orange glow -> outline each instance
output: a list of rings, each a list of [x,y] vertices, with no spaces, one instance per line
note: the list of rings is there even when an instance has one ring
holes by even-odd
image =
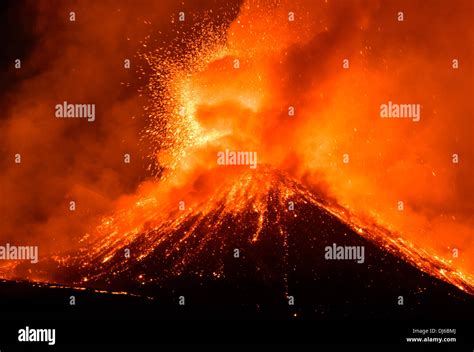
[[[106,173],[90,193],[72,176],[70,191],[90,197],[91,212],[82,216],[86,225],[80,227],[87,236],[79,246],[82,251],[89,241],[100,240],[89,256],[107,263],[113,255],[113,249],[130,242],[137,234],[166,226],[171,228],[185,218],[187,212],[198,209],[204,217],[217,187],[232,180],[241,180],[229,192],[226,210],[238,212],[241,205],[233,201],[232,192],[239,192],[239,186],[258,199],[265,194],[266,182],[247,186],[240,176],[248,167],[220,167],[215,154],[226,149],[258,152],[258,168],[271,167],[285,172],[308,189],[325,196],[324,204],[309,192],[307,197],[344,221],[363,236],[369,238],[424,271],[474,294],[474,212],[473,161],[473,52],[465,38],[473,38],[471,1],[447,2],[424,6],[422,1],[381,2],[268,0],[245,2],[229,26],[196,23],[192,36],[182,40],[186,49],[172,56],[166,47],[156,46],[151,35],[138,55],[148,66],[139,77],[148,84],[142,93],[149,99],[146,109],[149,125],[143,128],[140,140],[151,144],[148,157],[152,159],[149,169],[158,177],[133,183],[131,175],[117,193],[110,189],[105,197],[96,194],[102,185],[117,179]],[[388,101],[421,104],[421,121],[379,118],[379,107]],[[69,228],[62,220],[49,220],[40,226],[42,234]],[[133,112],[142,100],[135,97],[123,105],[125,110]],[[9,140],[15,138],[16,130],[30,121],[20,121],[8,130]],[[255,204],[255,211],[263,222],[263,200]],[[396,15],[401,7],[407,15],[406,22],[398,23]],[[461,70],[453,70],[452,58],[460,58]],[[186,212],[180,213],[177,206],[181,200],[186,203]],[[122,123],[124,136],[136,142]],[[459,154],[460,164],[452,163],[453,153]],[[11,171],[1,178],[14,178],[18,171]],[[343,59],[349,59],[350,69],[343,69]],[[295,21],[288,21],[288,12],[295,12]],[[77,248],[72,241],[61,240],[71,248]],[[106,151],[102,158],[117,158]],[[258,228],[251,241],[259,241]],[[294,107],[294,116],[288,115],[289,107]],[[398,209],[398,201],[403,201],[403,211]],[[349,162],[343,163],[344,154],[348,154]],[[453,256],[453,249],[459,250],[459,256]],[[55,260],[68,260],[56,254]],[[52,252],[59,249],[51,244]]]
[[[175,104],[187,107],[186,118],[175,117],[177,121],[193,128],[193,133],[183,138],[188,142],[195,141],[179,150],[186,157],[179,164],[184,173],[197,177],[203,170],[215,167],[215,152],[224,148],[258,151],[260,164],[267,163],[289,172],[298,179],[319,189],[323,186],[327,196],[336,200],[354,217],[383,226],[432,256],[436,256],[446,265],[456,267],[471,283],[474,266],[473,227],[472,146],[473,125],[468,116],[472,115],[472,55],[462,39],[446,38],[441,25],[428,28],[433,41],[425,41],[426,52],[420,52],[416,39],[401,41],[402,33],[412,33],[415,24],[402,24],[408,28],[399,29],[400,24],[386,19],[393,7],[382,8],[377,5],[361,8],[354,4],[339,2],[295,5],[291,2],[281,1],[277,6],[267,2],[249,2],[241,7],[241,13],[228,29],[226,45],[210,47],[206,65],[187,69],[186,80],[172,80],[179,97]],[[379,105],[388,101],[419,102],[422,106],[421,122],[381,119],[378,114]],[[464,57],[466,64],[462,77],[453,69],[446,53]],[[473,35],[467,15],[452,26]],[[417,11],[415,21],[422,22],[435,14]],[[300,14],[294,24],[287,21],[287,13],[292,10]],[[452,153],[462,154],[464,161],[459,164],[452,164]],[[355,16],[340,22],[341,11],[351,11]],[[342,69],[342,58],[350,58],[350,70]],[[286,110],[292,105],[296,112],[294,117],[289,117]],[[348,165],[342,162],[345,152],[351,157]],[[404,202],[404,211],[397,210],[399,200]],[[417,4],[407,4],[403,8],[414,10]],[[453,249],[459,249],[460,257],[453,257]],[[392,36],[391,43],[384,42],[384,36]],[[240,67],[235,69],[234,59],[239,59]],[[187,175],[182,182],[190,182]]]

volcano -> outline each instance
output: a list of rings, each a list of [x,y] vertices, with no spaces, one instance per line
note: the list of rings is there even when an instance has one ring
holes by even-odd
[[[360,222],[350,216],[348,212],[316,191],[306,188],[282,172],[259,166],[258,170],[247,170],[216,189],[213,195],[191,208],[169,212],[158,225],[152,225],[154,218],[163,214],[143,213],[145,224],[141,231],[121,233],[114,231],[94,240],[90,239],[79,252],[56,257],[58,268],[54,282],[66,282],[77,286],[127,292],[176,303],[180,299],[207,306],[248,306],[275,312],[281,310],[320,316],[345,317],[356,314],[369,317],[399,314],[404,317],[423,308],[423,314],[440,310],[433,307],[443,303],[451,308],[443,313],[463,315],[472,310],[473,288],[469,281],[436,256],[401,239],[398,235],[373,224]],[[325,254],[327,248],[342,247],[364,249],[364,260],[328,260]],[[400,296],[407,308],[399,305]]]

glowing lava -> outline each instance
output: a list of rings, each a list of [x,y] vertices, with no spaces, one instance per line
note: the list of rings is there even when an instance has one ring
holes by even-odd
[[[307,189],[287,176],[269,167],[262,166],[256,171],[243,171],[230,178],[207,199],[191,204],[184,210],[178,210],[169,204],[155,204],[150,200],[137,204],[133,208],[105,219],[96,240],[87,240],[82,250],[68,258],[58,258],[67,277],[76,277],[74,284],[135,291],[142,286],[166,286],[169,281],[181,276],[199,279],[228,279],[248,275],[248,268],[240,267],[234,255],[236,248],[244,257],[243,261],[256,272],[262,282],[279,282],[289,290],[288,279],[297,256],[306,251],[315,263],[324,263],[324,245],[344,239],[345,233],[352,230],[355,237],[362,236],[388,256],[402,259],[424,272],[454,285],[467,293],[474,294],[473,278],[453,269],[450,264],[425,249],[416,247],[398,235],[373,223],[364,222],[352,217],[348,211]],[[127,231],[122,230],[131,220],[136,221]]]

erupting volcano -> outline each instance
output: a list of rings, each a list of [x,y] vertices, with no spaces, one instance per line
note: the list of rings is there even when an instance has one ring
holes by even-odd
[[[77,155],[56,151],[53,166],[68,176],[50,178],[46,167],[38,176],[36,192],[28,206],[37,210],[23,225],[22,216],[13,216],[3,225],[10,239],[14,231],[23,229],[31,239],[41,241],[46,248],[38,264],[12,261],[0,265],[3,278],[131,294],[158,300],[184,298],[209,305],[216,301],[262,307],[287,306],[291,296],[297,313],[348,317],[345,305],[368,316],[384,315],[377,304],[391,305],[398,296],[418,305],[434,305],[439,301],[471,303],[474,294],[472,152],[472,105],[467,92],[472,92],[472,57],[462,36],[446,39],[443,25],[431,25],[432,19],[444,13],[447,4],[425,8],[419,1],[403,3],[409,21],[401,21],[397,6],[353,1],[238,1],[224,9],[213,0],[205,10],[178,11],[178,5],[169,4],[172,21],[136,41],[134,63],[138,78],[120,77],[124,81],[136,81],[138,94],[125,101],[129,91],[118,93],[113,103],[105,78],[92,119],[54,120],[64,126],[51,137],[67,141],[73,133],[64,125],[75,122],[87,138]],[[15,199],[18,185],[30,182],[25,169],[37,172],[29,163],[34,144],[18,147],[16,133],[24,127],[13,122],[6,129],[9,153],[22,148],[24,157],[6,174],[10,198]],[[469,1],[461,1],[451,10],[460,12],[455,22],[447,13],[445,20],[455,29],[472,33]],[[27,191],[14,206],[3,206],[11,214],[18,213],[30,195]],[[89,23],[100,22],[103,10],[99,4]],[[116,60],[118,49],[112,44],[106,54]],[[51,101],[68,102],[75,99],[55,96]],[[137,124],[137,109],[143,113],[140,129]],[[455,66],[452,57],[461,57],[462,66]],[[86,58],[77,70],[90,67]],[[115,35],[113,25],[105,35]],[[130,70],[130,60],[126,58],[125,69]],[[152,21],[144,18],[143,23],[151,27]]]
[[[98,240],[86,240],[81,251],[60,261],[65,277],[58,280],[67,281],[76,278],[69,283],[135,292],[150,291],[150,287],[170,287],[170,282],[178,279],[195,281],[220,280],[243,283],[247,280],[280,287],[282,295],[291,291],[295,283],[288,280],[291,276],[312,277],[316,281],[322,276],[326,281],[333,275],[343,275],[342,270],[353,264],[342,264],[324,263],[324,248],[336,243],[366,246],[368,258],[364,265],[353,269],[357,273],[356,278],[369,286],[375,275],[385,276],[385,285],[397,285],[404,279],[397,268],[384,268],[389,262],[402,260],[437,278],[448,282],[473,295],[474,287],[462,274],[451,269],[449,265],[425,250],[416,248],[393,233],[374,224],[364,224],[350,217],[344,209],[323,199],[317,192],[312,192],[280,172],[261,165],[259,171],[247,171],[233,177],[206,200],[188,209],[172,211],[156,226],[158,214],[169,212],[169,205],[152,207],[145,201],[137,205],[133,211],[142,213],[142,226],[135,232],[121,232],[114,226],[130,218],[130,213],[126,212],[106,219]],[[419,290],[423,290],[423,284],[412,282]]]
[[[231,176],[206,199],[187,208],[170,210],[170,204],[157,204],[154,198],[142,199],[131,208],[104,219],[97,235],[84,238],[78,252],[54,256],[48,266],[57,268],[52,280],[73,287],[88,287],[100,290],[131,293],[171,304],[179,297],[186,297],[197,306],[226,307],[251,307],[255,305],[277,317],[285,311],[287,297],[298,297],[298,308],[294,311],[305,316],[332,317],[362,316],[372,317],[401,314],[390,309],[383,310],[378,306],[389,302],[394,294],[404,294],[409,300],[423,305],[425,314],[436,301],[436,297],[446,295],[457,301],[466,302],[470,299],[463,292],[474,295],[474,288],[468,278],[450,267],[449,263],[421,248],[417,248],[394,233],[372,223],[364,223],[352,217],[345,209],[326,199],[316,190],[309,190],[285,174],[268,166],[260,165],[258,170],[243,170]],[[324,250],[336,244],[340,246],[362,247],[366,250],[362,261],[328,260]],[[346,310],[347,303],[360,308]],[[130,225],[130,231],[123,231],[125,222]]]

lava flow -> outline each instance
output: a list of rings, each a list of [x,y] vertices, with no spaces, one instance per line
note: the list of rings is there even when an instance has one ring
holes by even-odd
[[[281,284],[282,293],[292,291],[287,277],[298,267],[298,275],[304,275],[309,270],[300,264],[306,260],[323,265],[316,277],[329,270],[330,264],[324,262],[324,248],[334,242],[355,244],[358,240],[370,248],[379,248],[368,254],[370,264],[377,268],[384,264],[376,262],[376,256],[400,258],[424,272],[454,285],[467,293],[474,294],[472,279],[453,269],[450,264],[425,249],[416,247],[396,234],[374,224],[365,223],[352,217],[345,209],[323,198],[315,192],[309,190],[282,173],[262,164],[258,171],[243,171],[231,177],[207,199],[180,211],[170,204],[157,204],[154,197],[143,198],[130,208],[105,219],[99,229],[98,240],[92,241],[86,239],[80,251],[70,256],[60,256],[55,258],[60,264],[60,273],[56,280],[82,286],[100,287],[134,292],[155,287],[169,287],[172,280],[182,277],[192,281],[223,280],[241,280],[240,285],[251,277],[256,281]],[[415,288],[418,283],[412,283]]]

